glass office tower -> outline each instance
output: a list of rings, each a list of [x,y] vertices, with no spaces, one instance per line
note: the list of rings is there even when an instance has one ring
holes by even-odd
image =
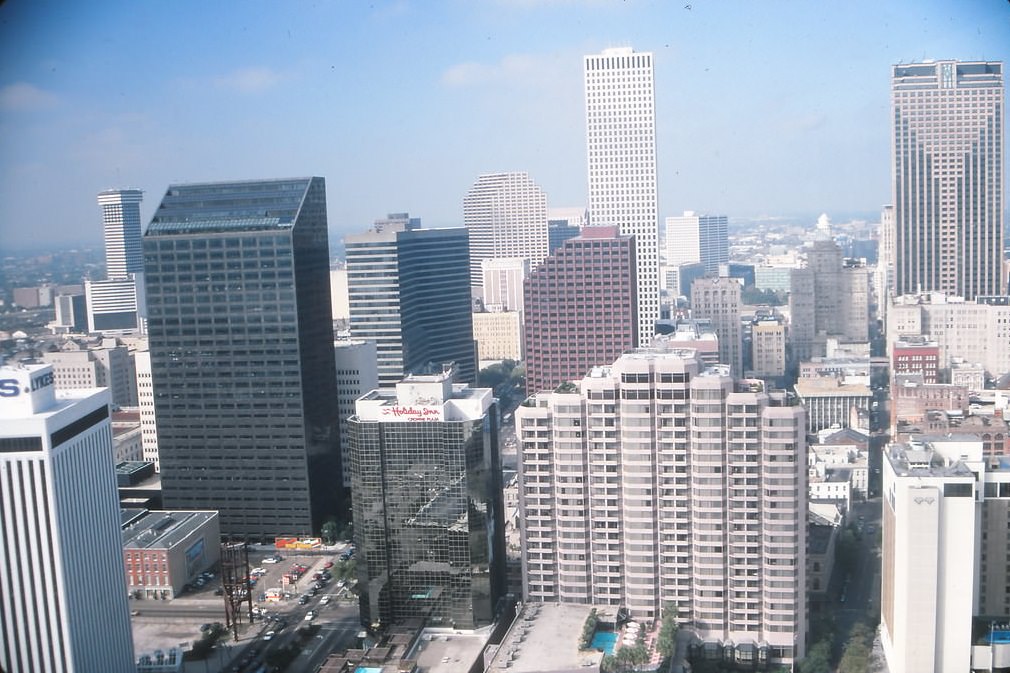
[[[501,473],[498,441],[499,421],[497,404],[490,389],[477,389],[452,382],[452,371],[408,376],[393,389],[377,389],[357,401],[356,412],[348,421],[360,598],[361,621],[368,626],[386,626],[418,617],[430,624],[472,629],[492,623],[499,599],[505,594],[505,552]]]
[[[300,535],[319,530],[324,516],[336,513],[340,486],[335,374],[330,311],[327,227],[324,179],[310,178],[170,186],[144,236],[151,364],[165,507],[170,509],[219,509],[222,534],[268,539],[277,535]]]

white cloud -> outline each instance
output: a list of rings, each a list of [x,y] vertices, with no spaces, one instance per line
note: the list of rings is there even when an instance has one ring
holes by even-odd
[[[237,70],[214,80],[218,87],[244,93],[258,93],[266,90],[278,84],[283,78],[280,73],[272,69],[263,67],[250,67]]]
[[[18,82],[0,88],[0,109],[24,111],[38,110],[53,107],[59,102],[59,98],[54,94],[39,88],[31,84],[23,82]]]
[[[545,74],[553,77],[552,66],[558,62],[558,55],[511,54],[504,56],[498,63],[488,64],[473,62],[464,62],[453,65],[443,71],[440,80],[443,85],[450,87],[464,87],[517,82],[535,83],[543,79]]]

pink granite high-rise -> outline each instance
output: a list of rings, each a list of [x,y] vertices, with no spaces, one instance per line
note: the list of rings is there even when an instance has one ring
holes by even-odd
[[[611,362],[625,352],[637,346],[636,250],[634,236],[620,234],[617,226],[586,227],[579,236],[568,240],[536,269],[524,282],[524,303],[526,312],[525,341],[528,393],[554,389],[562,383],[581,379],[590,368]]]

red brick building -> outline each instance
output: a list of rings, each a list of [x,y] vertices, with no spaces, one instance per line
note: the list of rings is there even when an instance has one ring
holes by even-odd
[[[892,374],[922,374],[924,383],[929,384],[939,383],[938,376],[940,353],[939,345],[935,342],[922,339],[897,340],[893,346],[892,365]]]

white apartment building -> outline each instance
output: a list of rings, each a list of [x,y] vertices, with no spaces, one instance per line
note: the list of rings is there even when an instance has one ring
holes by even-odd
[[[134,672],[132,636],[120,539],[120,515],[113,464],[108,392],[103,390],[73,390],[56,394],[52,364],[0,368],[0,520],[4,529],[0,556],[0,670],[12,673],[81,673],[93,671]]]
[[[647,345],[654,335],[654,325],[659,316],[659,277],[658,218],[653,53],[637,52],[628,47],[605,49],[602,53],[584,56],[585,93],[590,225],[619,225],[621,235],[635,235],[638,294],[638,344]]]
[[[530,272],[530,261],[526,258],[504,258],[502,259],[487,259],[481,260],[482,290],[482,298],[485,309],[489,311],[514,311],[522,314],[524,309],[523,300],[523,282]]]
[[[890,673],[960,673],[971,670],[1003,670],[1010,662],[1010,644],[982,645],[978,643],[993,633],[993,624],[1010,622],[1010,584],[1007,573],[1008,516],[1010,501],[1010,460],[1004,458],[984,459],[980,440],[966,435],[916,436],[907,444],[891,444],[884,450],[883,473],[881,640]]]
[[[335,365],[337,384],[337,403],[339,418],[339,433],[341,448],[341,458],[342,480],[344,487],[351,488],[349,431],[347,425],[348,420],[355,412],[355,403],[357,399],[379,386],[377,356],[377,345],[373,340],[343,339],[334,342]]]
[[[636,619],[654,620],[665,602],[676,603],[679,615],[707,644],[734,648],[738,662],[758,655],[783,664],[803,657],[806,619],[805,596],[806,456],[804,410],[779,393],[766,393],[760,380],[735,380],[724,365],[705,368],[694,350],[671,347],[658,337],[653,347],[623,355],[611,366],[597,367],[570,389],[535,394],[515,411],[520,450],[520,492],[523,533],[524,595],[531,601],[626,606]]]
[[[886,329],[888,356],[892,356],[894,343],[905,336],[919,335],[937,343],[940,350],[940,367],[945,368],[956,358],[981,364],[992,377],[1010,372],[1010,296],[978,297],[972,301],[936,293],[917,295],[905,295],[892,298],[887,312]]]
[[[476,288],[482,284],[482,261],[487,259],[516,258],[528,258],[531,269],[535,269],[548,254],[547,194],[524,172],[505,172],[480,175],[463,200],[464,223],[469,232],[471,285]]]

